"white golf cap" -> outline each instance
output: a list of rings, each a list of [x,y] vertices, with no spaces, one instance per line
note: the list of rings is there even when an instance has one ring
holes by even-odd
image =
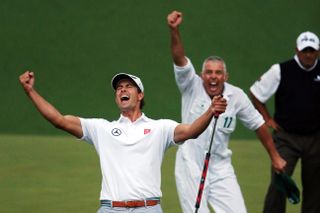
[[[319,39],[316,34],[315,34],[311,32],[307,31],[302,33],[298,36],[296,43],[297,41],[297,49],[300,51],[304,49],[305,48],[310,47],[316,50],[319,50]]]
[[[141,80],[139,77],[129,74],[125,73],[120,73],[116,74],[112,79],[111,82],[112,88],[116,90],[117,85],[120,80],[125,79],[131,79],[141,91],[142,92],[144,92],[144,88]]]

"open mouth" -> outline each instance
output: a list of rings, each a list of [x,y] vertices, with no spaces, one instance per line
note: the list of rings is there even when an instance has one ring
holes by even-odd
[[[129,96],[127,95],[122,95],[120,98],[121,101],[128,101],[129,100]]]
[[[213,89],[217,88],[218,84],[215,82],[211,82],[209,85],[210,88]]]
[[[208,92],[212,94],[216,94],[219,90],[220,87],[218,83],[216,82],[210,82],[207,87]]]

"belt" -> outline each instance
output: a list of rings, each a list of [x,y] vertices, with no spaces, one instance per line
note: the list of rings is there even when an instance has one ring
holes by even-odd
[[[150,199],[140,200],[134,200],[118,201],[104,200],[100,200],[101,206],[114,207],[134,208],[139,207],[154,206],[160,203],[160,198],[148,198]]]

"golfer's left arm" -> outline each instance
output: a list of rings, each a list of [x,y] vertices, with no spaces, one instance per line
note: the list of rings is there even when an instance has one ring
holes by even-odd
[[[214,97],[211,105],[205,113],[203,114],[191,124],[180,124],[175,128],[174,135],[174,141],[179,144],[179,143],[183,143],[184,141],[192,138],[196,138],[207,128],[210,123],[213,116],[217,113],[223,113],[226,109],[227,104],[225,99],[222,97]]]
[[[286,164],[286,161],[281,157],[274,144],[274,142],[271,135],[268,130],[268,127],[265,125],[267,124],[264,124],[261,126],[255,131],[258,137],[263,145],[267,151],[270,157],[272,164],[273,169],[278,173],[280,172],[284,172]]]

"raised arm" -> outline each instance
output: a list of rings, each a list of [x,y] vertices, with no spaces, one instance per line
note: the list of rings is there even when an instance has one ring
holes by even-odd
[[[186,140],[193,138],[197,138],[208,126],[213,116],[225,112],[227,106],[227,102],[226,101],[223,97],[219,96],[215,96],[212,101],[212,103],[208,110],[197,119],[191,124],[179,124],[176,128],[174,134],[174,139],[176,143],[182,143]]]
[[[286,161],[282,158],[278,152],[275,147],[274,142],[272,138],[270,132],[269,134],[268,127],[264,124],[258,128],[255,132],[267,151],[270,157],[272,164],[273,169],[278,173],[280,172],[284,172],[286,164]]]
[[[80,120],[79,118],[75,116],[67,115],[63,116],[58,110],[49,103],[35,90],[34,85],[35,81],[34,72],[27,71],[19,77],[20,82],[27,95],[31,100],[36,107],[38,111],[42,114],[42,116],[55,126],[55,127],[63,130],[79,138],[83,136]]]
[[[187,60],[186,60],[183,46],[180,35],[179,26],[182,22],[183,17],[181,12],[176,11],[172,11],[167,17],[167,22],[170,30],[171,40],[171,48],[172,56],[174,63],[178,66],[183,66],[187,64]]]

